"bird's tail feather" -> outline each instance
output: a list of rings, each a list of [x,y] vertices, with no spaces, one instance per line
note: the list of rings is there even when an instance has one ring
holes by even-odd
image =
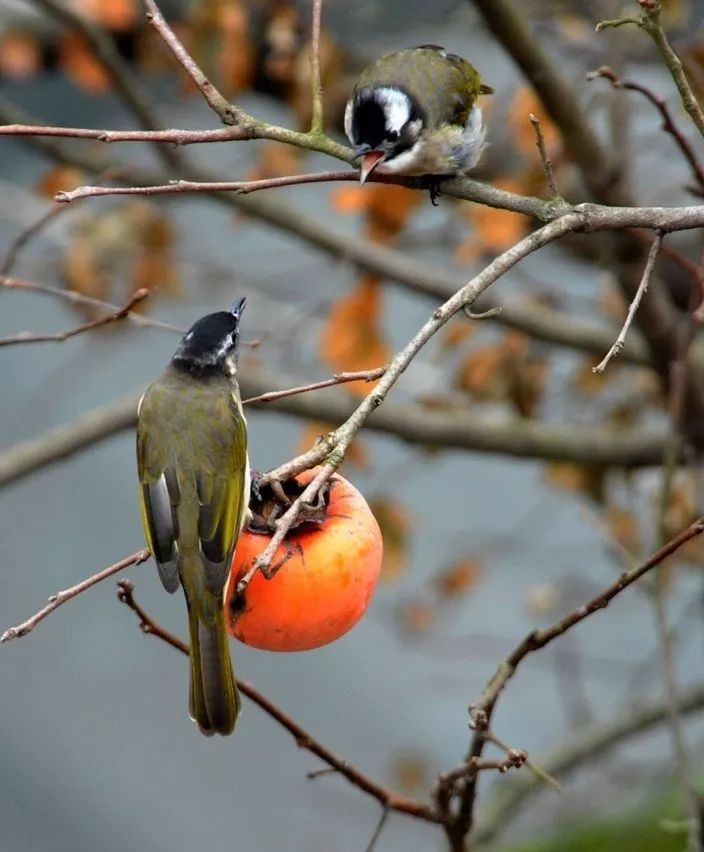
[[[189,605],[190,658],[191,670],[189,713],[204,734],[209,735],[216,733],[227,735],[233,731],[240,709],[240,699],[234,678],[222,608],[218,601],[216,606],[210,607],[212,615],[206,622],[197,611],[197,607]]]

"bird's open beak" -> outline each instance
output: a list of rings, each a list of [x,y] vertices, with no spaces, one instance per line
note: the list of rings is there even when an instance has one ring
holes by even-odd
[[[360,155],[360,184],[364,185],[369,176],[374,170],[385,158],[384,152],[375,150],[364,153]]]

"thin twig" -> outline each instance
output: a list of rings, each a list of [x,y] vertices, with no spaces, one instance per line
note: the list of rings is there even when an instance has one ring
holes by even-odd
[[[639,0],[643,13],[639,23],[640,27],[650,36],[661,54],[663,60],[671,75],[679,93],[684,109],[690,116],[699,133],[704,137],[704,113],[691,87],[683,65],[679,57],[672,48],[660,21],[662,6],[661,0]]]
[[[293,736],[298,746],[309,751],[327,764],[337,773],[361,790],[376,799],[385,808],[403,813],[431,823],[440,823],[440,817],[430,805],[416,801],[383,787],[339,757],[320,743],[277,706],[258,691],[252,684],[238,679],[237,683],[240,690]],[[161,639],[184,654],[188,655],[188,646],[178,638],[155,622],[134,599],[134,587],[131,581],[119,581],[118,599],[137,615],[143,632]]]
[[[321,80],[320,57],[320,48],[322,5],[322,0],[312,0],[312,26],[310,59],[311,75],[311,90],[312,104],[310,133],[314,135],[322,134],[324,130],[323,103],[323,93]]]
[[[244,141],[253,139],[251,133],[247,128],[236,126],[214,129],[192,130],[174,128],[157,130],[130,130],[83,128],[48,125],[35,125],[16,123],[0,125],[0,136],[30,136],[87,139],[107,143],[134,142],[168,143],[178,146],[235,141]]]
[[[70,203],[79,199],[120,195],[136,195],[145,196],[170,194],[227,192],[235,192],[243,195],[266,189],[326,182],[359,181],[359,174],[350,170],[302,174],[248,181],[207,181],[173,180],[166,184],[147,186],[82,186],[70,191],[60,191],[54,196],[57,202]],[[404,179],[386,175],[379,175],[377,182],[398,184]]]
[[[63,604],[100,582],[131,566],[140,564],[151,558],[148,549],[143,549],[117,562],[66,590],[60,591],[50,597],[47,605],[21,624],[7,629],[0,637],[0,644],[23,636],[34,630],[35,626]]]
[[[650,36],[660,53],[664,63],[668,69],[680,95],[681,102],[685,110],[689,115],[702,136],[704,136],[704,113],[690,85],[682,62],[670,45],[660,20],[662,9],[662,0],[637,0],[644,13],[638,18],[631,16],[601,21],[596,26],[594,30],[598,33],[608,28],[613,28],[632,24],[638,26]]]
[[[0,287],[29,292],[37,292],[60,300],[114,314],[125,310],[118,306],[83,294],[73,290],[65,289],[17,278],[0,275]],[[184,329],[142,315],[133,311],[127,310],[125,317],[129,322],[139,326],[157,328],[173,332],[184,333]]]
[[[664,694],[668,710],[668,720],[675,771],[682,796],[685,816],[688,824],[687,839],[687,852],[702,852],[702,828],[700,808],[693,781],[683,726],[678,709],[680,701],[674,641],[667,614],[667,581],[665,565],[661,565],[656,572],[650,588],[658,640]],[[701,298],[700,293],[693,289],[690,299],[691,314],[687,323],[681,323],[678,358],[671,365],[671,379],[668,403],[670,427],[663,454],[661,487],[657,535],[660,542],[665,541],[668,535],[667,516],[671,504],[675,473],[683,442],[682,429],[687,384],[690,349],[699,327],[696,307]]]
[[[384,806],[380,817],[376,826],[373,834],[364,852],[373,852],[384,828],[389,816],[390,810],[388,806]]]
[[[521,662],[529,655],[541,649],[599,610],[603,609],[620,593],[661,563],[689,541],[704,533],[704,518],[703,516],[660,548],[641,564],[621,574],[617,580],[588,602],[572,611],[549,628],[530,633],[501,664],[487,685],[479,702],[470,707],[471,717],[476,725],[466,760],[481,757],[486,741],[484,734],[490,727],[492,716],[499,698],[506,685],[516,672]],[[452,836],[464,838],[472,827],[477,786],[477,778],[469,778],[463,792],[456,824],[451,831]]]
[[[661,230],[656,230],[655,237],[650,248],[645,268],[638,288],[629,308],[622,328],[615,342],[600,363],[592,368],[593,373],[603,373],[611,359],[619,355],[623,348],[627,334],[638,310],[639,306],[648,287],[662,242],[663,236]]]
[[[0,264],[0,275],[5,276],[9,275],[16,262],[21,249],[35,236],[39,233],[58,216],[66,209],[53,203],[50,208],[43,213],[37,220],[31,223],[20,232],[12,241],[8,247],[4,258]]]
[[[612,753],[614,747],[656,727],[667,720],[669,702],[662,699],[652,699],[648,697],[633,702],[619,710],[615,717],[606,722],[595,723],[570,733],[569,741],[562,744],[546,757],[543,763],[552,775],[557,775],[564,782],[567,775],[591,763],[597,762]],[[501,788],[495,802],[489,801],[482,820],[473,839],[473,847],[482,847],[516,820],[519,808],[537,793],[544,789],[543,783],[536,777],[524,773],[515,778],[512,784]],[[701,712],[704,707],[704,685],[700,684],[681,690],[678,713],[690,715]]]
[[[87,322],[67,331],[43,334],[37,334],[30,332],[21,332],[15,335],[0,339],[0,347],[22,344],[45,342],[61,342],[71,338],[127,318],[134,307],[151,295],[152,291],[146,288],[141,288],[133,293],[125,305],[100,318]]]
[[[526,756],[525,764],[528,769],[538,778],[548,786],[557,792],[560,792],[561,786],[557,780],[541,766],[535,763]],[[484,737],[487,741],[492,743],[507,753],[515,749],[509,746],[491,731],[484,731]]]
[[[603,66],[587,75],[588,80],[599,78],[607,79],[615,89],[629,90],[638,92],[645,96],[658,110],[662,119],[662,130],[670,134],[688,163],[700,188],[704,188],[704,170],[688,140],[677,125],[665,100],[656,94],[646,86],[636,81],[619,78],[611,67]]]
[[[293,387],[278,391],[271,391],[255,396],[250,397],[242,400],[242,404],[261,403],[266,403],[287,397],[333,386],[339,384],[357,381],[364,381],[369,382],[377,380],[382,377],[388,367],[384,366],[376,369],[352,372],[337,373],[332,378],[304,385]]]
[[[225,124],[229,125],[238,124],[243,116],[238,109],[227,100],[207,77],[183,45],[166,21],[154,0],[144,0],[144,4],[147,10],[147,20],[168,47],[202,94],[209,105]]]
[[[546,177],[549,193],[551,199],[559,199],[559,195],[551,160],[548,155],[546,148],[543,134],[539,119],[535,114],[531,113],[529,118],[534,130],[536,138],[536,144]]]

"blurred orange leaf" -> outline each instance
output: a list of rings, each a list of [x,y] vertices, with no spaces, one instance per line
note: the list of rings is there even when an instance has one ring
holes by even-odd
[[[455,251],[455,257],[458,262],[472,263],[485,253],[495,254],[504,251],[524,236],[529,223],[528,218],[510,211],[479,205],[466,205],[462,212],[472,226],[472,231],[467,239],[458,245]],[[513,192],[521,193],[525,190],[520,181],[514,178],[503,178],[492,181],[496,187]]]
[[[571,385],[577,390],[586,395],[594,396],[600,393],[608,382],[620,374],[620,366],[617,361],[610,362],[609,369],[602,373],[598,374],[593,372],[593,368],[600,358],[592,355],[586,355],[581,361],[577,369],[573,374],[570,381]]]
[[[269,141],[263,143],[258,150],[258,158],[254,167],[245,174],[245,180],[256,180],[272,178],[290,175],[298,172],[303,154],[302,150],[277,142]]]
[[[37,39],[31,32],[20,30],[9,30],[3,34],[0,40],[0,75],[17,78],[24,78],[32,75],[40,69],[41,63],[41,49]]]
[[[109,87],[109,78],[103,66],[93,53],[82,36],[75,32],[70,32],[60,37],[58,44],[59,66],[72,82],[81,88],[91,93],[98,93],[106,91]]]
[[[359,213],[367,210],[369,205],[370,198],[368,193],[365,188],[355,184],[346,185],[342,184],[331,192],[330,199],[332,207],[337,211],[343,213]]]
[[[80,0],[79,5],[82,13],[99,23],[104,27],[114,32],[123,32],[135,26],[137,19],[137,0]]]
[[[381,579],[387,582],[397,581],[405,567],[407,551],[407,538],[410,527],[410,518],[408,512],[399,504],[388,498],[377,498],[368,502],[379,525],[382,535],[384,547],[383,560],[381,572]]]
[[[605,520],[610,533],[613,537],[625,550],[634,555],[640,551],[640,532],[638,520],[634,513],[617,505],[608,505],[605,510]]]
[[[508,401],[521,416],[532,417],[542,396],[548,364],[546,358],[534,352],[528,337],[521,333],[511,330],[499,342],[474,349],[460,367],[457,383],[459,388],[471,394],[476,399],[484,401]]]
[[[97,250],[89,234],[79,231],[73,235],[68,245],[63,258],[62,272],[67,284],[70,289],[87,296],[104,299],[107,295],[109,283],[107,278],[100,266]]]
[[[411,601],[401,605],[398,610],[399,618],[399,625],[404,632],[413,635],[421,634],[428,631],[433,625],[437,617],[436,611],[429,603],[420,600],[416,601]]]
[[[568,491],[583,493],[599,503],[603,503],[605,487],[605,473],[603,468],[595,465],[582,465],[570,462],[547,462],[544,468],[544,476],[549,485]]]
[[[412,213],[424,201],[423,194],[400,186],[377,184],[372,184],[364,188],[370,197],[367,208],[367,214],[365,222],[365,234],[373,241],[384,244],[391,244],[405,227]]]
[[[390,357],[389,348],[383,336],[380,325],[381,295],[379,280],[371,275],[362,278],[352,293],[340,298],[332,306],[323,333],[321,353],[323,359],[335,372],[371,369],[386,363]],[[359,381],[343,385],[349,391],[358,395],[366,395],[371,389],[370,383]]]
[[[447,599],[459,597],[474,589],[482,578],[482,565],[477,560],[463,560],[455,563],[440,573],[436,578],[435,585],[441,597]]]
[[[86,177],[84,172],[80,169],[76,167],[68,165],[57,165],[48,170],[40,179],[37,186],[37,190],[42,196],[53,199],[57,192],[64,190],[71,190],[84,183]]]
[[[221,86],[228,95],[232,96],[250,88],[254,80],[255,66],[254,44],[250,32],[249,10],[246,5],[238,0],[229,0],[221,4],[218,17],[218,21],[221,37],[219,62],[220,80]]]
[[[429,787],[431,769],[427,760],[419,754],[414,752],[409,752],[396,757],[393,762],[392,774],[395,785],[404,793],[408,795],[418,795]]]
[[[477,323],[458,317],[449,323],[443,330],[439,337],[441,346],[443,350],[453,349],[473,335],[477,328]]]

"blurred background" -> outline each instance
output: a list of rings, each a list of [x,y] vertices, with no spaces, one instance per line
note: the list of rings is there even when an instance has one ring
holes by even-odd
[[[498,665],[528,631],[581,604],[657,546],[662,529],[673,535],[699,514],[702,477],[696,465],[677,472],[662,523],[657,509],[661,475],[656,467],[625,471],[591,463],[419,446],[365,429],[342,469],[371,502],[383,531],[386,550],[381,584],[363,622],[335,644],[309,653],[276,655],[232,644],[236,670],[336,753],[391,788],[425,800],[437,774],[460,763],[468,745],[467,709]],[[65,606],[25,637],[0,649],[0,848],[6,852],[217,850],[365,850],[381,813],[377,803],[333,774],[307,779],[322,764],[248,701],[235,737],[208,742],[186,718],[186,659],[140,631],[108,580]],[[139,287],[156,288],[140,311],[179,328],[245,294],[248,299],[241,370],[266,368],[286,385],[381,365],[417,331],[439,302],[396,281],[381,280],[263,220],[254,205],[227,206],[208,196],[92,199],[61,208],[8,257],[15,240],[54,208],[54,192],[135,172],[182,176],[145,145],[1,138],[0,148],[0,252],[3,273],[123,305]],[[598,378],[590,371],[601,355],[551,344],[500,322],[454,321],[423,350],[389,397],[429,411],[462,411],[485,423],[522,428],[531,421],[662,439],[667,401],[652,369],[623,359]],[[562,194],[574,201],[586,197],[578,168],[537,98],[469,1],[326,3],[322,59],[329,133],[337,137],[350,82],[366,62],[387,51],[422,43],[439,43],[471,60],[497,93],[486,101],[490,146],[478,176],[517,193],[547,194],[528,113],[539,114]],[[129,430],[0,489],[0,630],[22,621],[60,590],[143,546],[136,494],[133,432]],[[672,850],[685,848],[670,745],[661,711],[653,726],[590,751],[560,774],[561,794],[535,783],[520,806],[500,807],[529,771],[482,777],[478,819],[483,848],[501,850]],[[547,767],[580,739],[661,700],[663,689],[652,597],[645,582],[522,666],[495,714],[494,732]],[[619,12],[613,3],[517,3],[626,175],[638,203],[692,204],[689,171],[647,100],[584,74],[606,63],[666,97],[687,136],[691,135],[669,77],[636,27],[595,36],[594,23]],[[521,216],[448,199],[433,209],[424,193],[378,185],[330,184],[286,188],[252,196],[294,218],[305,217],[353,244],[373,242],[443,273],[458,286],[531,226]],[[0,349],[0,440],[3,450],[144,386],[160,372],[176,347],[178,333],[123,321],[60,343],[11,345]],[[194,0],[160,7],[222,91],[255,116],[290,127],[307,127],[309,4],[272,0]],[[47,0],[0,2],[0,121],[105,128],[139,127],[84,37]],[[626,310],[600,240],[579,237],[531,256],[491,290],[504,304],[561,313],[567,324],[587,320],[615,335]],[[75,0],[70,8],[106,32],[165,127],[217,128],[217,120],[146,26],[138,0]],[[696,694],[686,726],[695,771],[702,753],[701,694],[702,547],[696,542],[667,567],[666,592],[682,689]],[[219,179],[244,179],[340,167],[329,159],[266,142],[190,146],[184,156]],[[275,405],[248,413],[251,465],[263,471],[308,448],[330,425],[278,413]],[[0,288],[0,336],[67,330],[95,316],[58,299]],[[701,2],[667,3],[667,26],[694,79],[704,81]],[[169,630],[185,635],[183,599],[165,595],[150,563],[128,571],[140,603]],[[392,813],[376,848],[385,852],[446,849],[446,839],[436,827]],[[673,303],[687,304],[692,271],[663,257],[661,266]],[[701,252],[700,237],[688,234],[670,241],[695,267]],[[369,389],[352,386],[317,392],[357,399]]]

